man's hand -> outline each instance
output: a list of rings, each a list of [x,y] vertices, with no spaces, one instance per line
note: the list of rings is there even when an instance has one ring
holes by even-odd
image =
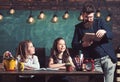
[[[105,35],[106,31],[102,29],[101,29],[97,31],[96,34],[97,38],[101,38]]]

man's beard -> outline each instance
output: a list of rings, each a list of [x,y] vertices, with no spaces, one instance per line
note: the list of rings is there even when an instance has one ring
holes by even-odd
[[[89,28],[93,27],[93,22],[86,21],[85,23],[84,21],[84,26],[85,28]]]

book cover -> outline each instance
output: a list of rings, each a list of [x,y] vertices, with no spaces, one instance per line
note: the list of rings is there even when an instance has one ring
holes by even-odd
[[[95,33],[85,33],[85,34],[82,39],[82,41],[100,41],[101,39],[99,37],[98,39]]]

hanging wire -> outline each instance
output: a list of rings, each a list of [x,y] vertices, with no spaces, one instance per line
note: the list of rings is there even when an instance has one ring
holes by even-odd
[[[100,0],[97,0],[97,7],[98,5],[96,13],[96,17],[99,17],[97,18],[101,17],[100,5]]]
[[[67,6],[65,8],[66,10],[63,16],[62,15],[63,19],[68,19],[69,17],[68,6],[67,8],[69,1],[70,0],[66,0],[65,5]],[[63,4],[63,6],[64,6],[64,5]]]
[[[79,22],[80,21],[84,21],[83,20],[82,12],[80,10],[80,13],[78,17]],[[79,2],[76,6],[76,9],[78,5],[79,7],[78,9],[81,10],[81,9],[79,5]]]
[[[15,9],[13,7],[13,1],[12,0],[8,0],[10,1],[10,6],[9,13],[13,15],[15,13]]]
[[[42,20],[46,18],[46,16],[43,9],[44,9],[43,6],[40,6],[40,12],[38,16],[36,17],[41,20]],[[39,5],[39,2],[35,3],[38,5]]]
[[[108,14],[105,20],[108,22],[111,21],[111,14],[108,8],[107,2],[108,1],[104,0],[104,4],[106,8],[107,14]]]
[[[28,23],[33,24],[35,21],[34,17],[32,15],[32,3],[30,3],[30,12],[29,16],[27,20]]]
[[[58,2],[59,4],[59,0],[56,0],[56,4],[57,4],[53,17],[51,21],[53,23],[57,23],[58,21],[58,20],[57,12],[59,8]]]

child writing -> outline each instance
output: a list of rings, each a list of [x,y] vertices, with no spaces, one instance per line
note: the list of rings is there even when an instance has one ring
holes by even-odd
[[[19,63],[20,61],[24,62],[24,69],[35,70],[36,69],[40,69],[40,65],[38,59],[39,58],[35,55],[32,54],[35,54],[35,47],[33,45],[32,41],[28,40],[26,40],[21,42],[20,42],[18,47],[17,50],[17,51],[16,55]]]

